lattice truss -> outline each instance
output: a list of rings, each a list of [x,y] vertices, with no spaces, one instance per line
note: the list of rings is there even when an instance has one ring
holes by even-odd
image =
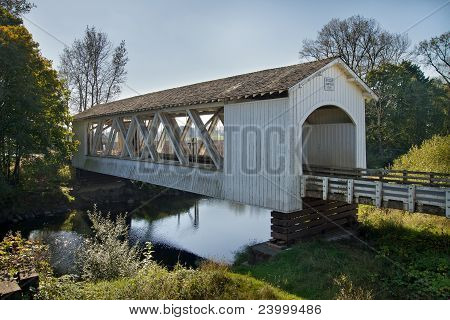
[[[219,169],[223,168],[224,132],[224,120],[223,107],[215,110],[201,111],[194,109],[189,109],[170,113],[161,111],[150,114],[142,114],[125,117],[119,116],[100,119],[89,122],[87,135],[88,143],[88,155],[157,162],[178,162],[183,165],[204,165]]]

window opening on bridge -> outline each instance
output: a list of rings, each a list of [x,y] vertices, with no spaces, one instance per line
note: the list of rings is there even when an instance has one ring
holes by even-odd
[[[186,110],[175,112],[160,112],[122,117],[118,116],[105,119],[94,120],[88,123],[87,130],[87,136],[88,154],[92,156],[112,157],[126,159],[157,162],[179,163],[183,165],[189,165],[193,166],[202,165],[214,168],[220,168],[224,154],[224,138],[223,109],[199,110]]]

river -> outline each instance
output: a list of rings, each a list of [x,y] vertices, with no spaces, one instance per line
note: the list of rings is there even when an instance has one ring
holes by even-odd
[[[250,244],[266,241],[270,239],[270,210],[239,204],[228,201],[201,197],[189,194],[177,196],[163,196],[148,202],[140,208],[131,212],[129,222],[129,238],[131,244],[151,242],[154,248],[153,258],[169,268],[179,262],[184,265],[195,267],[200,260],[207,259],[227,263],[233,263],[236,253]],[[8,227],[14,231],[21,231],[24,236],[34,240],[39,240],[48,245],[51,256],[51,263],[57,275],[75,272],[75,259],[77,250],[85,237],[90,235],[91,231],[86,211],[74,210],[64,215],[50,218],[42,218]]]

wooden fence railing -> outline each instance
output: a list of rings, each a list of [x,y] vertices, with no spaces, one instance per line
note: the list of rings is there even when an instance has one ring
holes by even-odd
[[[450,174],[430,172],[383,169],[362,169],[342,168],[338,168],[315,166],[308,165],[303,167],[303,174],[319,176],[340,177],[371,181],[391,182],[405,184],[412,184],[428,186],[450,187]]]
[[[450,219],[450,190],[448,182],[444,181],[436,180],[430,183],[425,183],[422,179],[417,182],[412,178],[413,175],[406,174],[406,183],[401,180],[397,180],[389,175],[383,175],[382,179],[377,176],[366,176],[365,173],[350,175],[339,170],[332,175],[323,171],[313,171],[313,175],[307,174],[312,171],[305,171],[302,177],[301,190],[301,197],[309,197],[327,200],[333,200],[344,201],[350,204],[352,203],[369,204],[379,207],[400,209],[412,212],[419,212],[445,215]],[[435,178],[444,180],[446,178]]]

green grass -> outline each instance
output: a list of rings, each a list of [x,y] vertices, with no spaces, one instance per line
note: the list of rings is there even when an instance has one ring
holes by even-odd
[[[156,264],[152,264],[136,276],[109,281],[87,282],[76,282],[64,277],[60,278],[48,277],[43,279],[40,290],[39,298],[44,299],[100,299],[104,300],[115,299],[149,300],[156,299],[299,299],[295,295],[289,294],[262,281],[243,275],[230,273],[228,268],[215,264],[204,265],[196,270],[179,267],[171,271]]]
[[[251,266],[239,264],[246,257],[243,253],[232,271],[257,278],[298,296],[308,299],[361,298],[369,297],[379,299],[395,298],[414,299],[450,299],[450,221],[444,217],[421,214],[411,214],[397,210],[380,210],[362,205],[359,213],[361,241],[351,240],[336,242],[324,242],[317,240],[306,241],[282,252],[269,261]]]

